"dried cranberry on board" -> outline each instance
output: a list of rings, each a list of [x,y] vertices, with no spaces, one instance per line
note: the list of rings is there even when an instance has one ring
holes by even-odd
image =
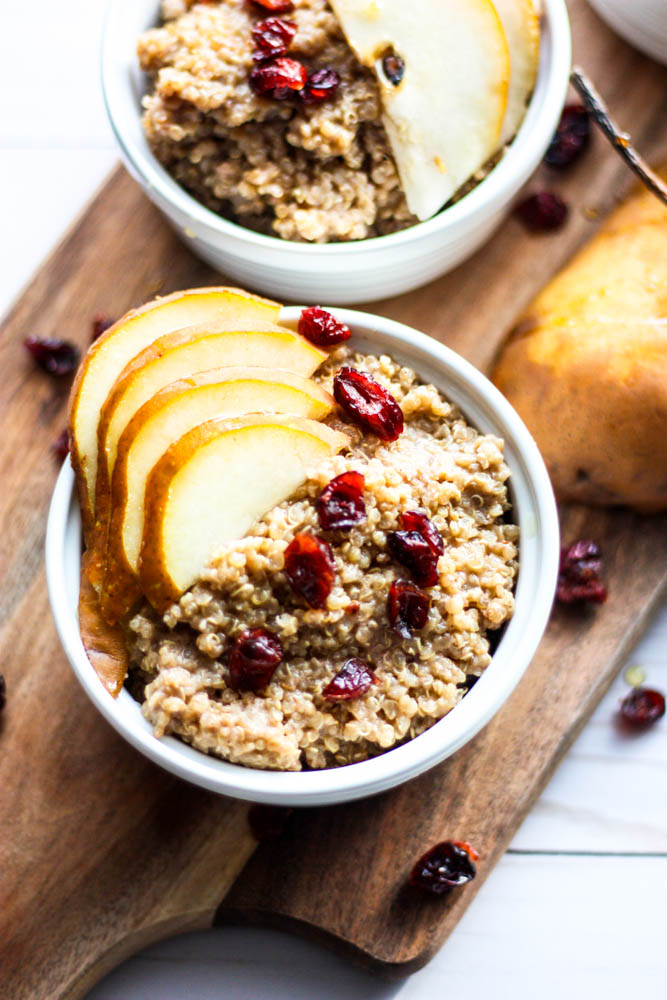
[[[474,862],[479,856],[467,842],[444,841],[437,844],[422,855],[415,864],[410,875],[410,884],[424,892],[439,897],[445,895],[453,888],[463,885],[472,880],[476,874],[476,868]]]
[[[6,703],[6,683],[3,675],[0,673],[0,711],[4,710]]]
[[[333,98],[337,91],[341,81],[340,76],[337,71],[331,68],[322,68],[309,75],[306,85],[300,94],[302,101],[307,104],[317,104]]]
[[[335,566],[332,550],[324,540],[316,536],[303,533],[295,535],[285,551],[285,572],[293,589],[297,593],[313,608],[323,608],[332,589],[335,576]]]
[[[527,229],[533,232],[538,233],[553,231],[562,227],[566,221],[569,213],[567,206],[560,196],[554,192],[545,190],[530,195],[516,205],[514,211],[517,216]]]
[[[388,615],[391,626],[402,639],[410,639],[416,631],[423,629],[427,622],[430,606],[430,596],[410,581],[397,580],[392,583],[389,592],[387,606]]]
[[[91,324],[91,342],[95,342],[102,334],[114,324],[114,320],[100,313],[94,315]]]
[[[253,58],[256,62],[285,55],[287,50],[293,39],[298,26],[293,22],[276,17],[271,17],[256,24],[252,30],[252,36],[255,47]]]
[[[51,446],[53,453],[58,459],[63,460],[66,458],[69,452],[69,435],[66,427],[53,442]]]
[[[71,342],[58,338],[41,338],[34,336],[30,336],[24,340],[24,347],[37,365],[49,374],[58,377],[71,374],[77,367],[80,355],[79,349]]]
[[[390,442],[397,440],[404,428],[404,418],[400,406],[388,390],[368,374],[344,365],[334,377],[334,398],[353,421],[385,441]]]
[[[590,139],[590,120],[588,110],[582,104],[569,104],[564,107],[557,130],[551,141],[544,158],[547,165],[556,169],[565,169],[578,159],[588,146]]]
[[[279,57],[270,61],[262,63],[254,68],[250,75],[250,84],[252,88],[258,95],[277,100],[283,100],[293,91],[301,91],[307,82],[307,70],[301,63],[288,57]]]
[[[318,306],[303,309],[299,319],[298,328],[299,334],[318,346],[328,347],[345,341],[350,338],[351,332],[347,325],[339,321],[328,311]]]
[[[354,657],[347,660],[335,676],[323,690],[322,695],[326,700],[342,701],[351,700],[365,693],[373,684],[377,683],[377,678],[365,662],[358,658]]]
[[[641,687],[635,687],[622,700],[619,711],[621,721],[634,728],[641,729],[648,728],[665,715],[665,697],[657,690]]]
[[[283,650],[279,638],[269,631],[261,628],[255,628],[244,631],[235,642],[229,657],[229,667],[232,687],[236,690],[257,692],[267,686],[283,657]]]
[[[323,530],[332,531],[347,531],[364,520],[366,516],[366,508],[363,494],[365,483],[363,475],[354,471],[349,471],[341,474],[330,481],[322,491],[315,504],[320,526]]]
[[[293,811],[291,807],[274,806],[259,804],[255,804],[248,810],[248,822],[252,833],[258,841],[263,842],[276,840],[284,831],[288,819]]]
[[[593,540],[578,540],[566,547],[561,549],[559,570],[556,593],[557,600],[561,603],[569,604],[590,603],[603,603],[607,598],[607,590],[601,578],[602,555],[599,546]]]

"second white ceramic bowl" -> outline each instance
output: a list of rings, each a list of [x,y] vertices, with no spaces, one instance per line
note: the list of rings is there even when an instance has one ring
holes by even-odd
[[[298,772],[278,772],[246,768],[207,756],[173,737],[156,739],[138,704],[125,688],[116,700],[106,691],[87,658],[79,632],[77,612],[81,548],[80,518],[70,461],[63,465],[52,500],[46,534],[46,573],[51,607],[62,644],[76,677],[104,718],[139,751],[177,776],[213,791],[247,800],[297,806],[325,805],[376,794],[410,779],[442,761],[470,740],[491,718],[509,696],[531,660],[544,631],[552,605],[559,559],[559,533],[556,507],[548,475],[538,449],[520,418],[498,390],[475,368],[451,350],[420,332],[381,317],[339,308],[335,314],[352,328],[354,348],[388,354],[414,368],[424,380],[432,382],[457,404],[475,427],[503,438],[509,468],[513,515],[520,528],[520,560],[514,615],[505,630],[489,667],[464,699],[449,714],[424,733],[405,744],[367,761],[329,770]],[[280,321],[296,326],[300,309],[283,309]]]
[[[522,127],[500,162],[482,182],[458,202],[427,221],[391,235],[356,242],[318,245],[290,242],[256,233],[213,213],[185,191],[161,166],[149,149],[141,125],[141,101],[147,82],[137,65],[136,44],[139,34],[157,21],[158,0],[111,0],[105,27],[102,54],[102,81],[107,112],[127,169],[194,252],[237,283],[285,300],[308,301],[325,300],[334,305],[371,301],[419,287],[463,262],[488,239],[509,211],[514,196],[538,166],[555,131],[567,91],[571,65],[571,41],[565,0],[543,0],[540,64],[535,90]]]

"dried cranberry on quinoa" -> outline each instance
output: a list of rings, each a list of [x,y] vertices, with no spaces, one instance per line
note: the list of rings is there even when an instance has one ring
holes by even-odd
[[[336,70],[327,67],[319,69],[309,75],[306,85],[300,93],[301,100],[307,104],[319,104],[334,97],[341,82],[340,76]]]
[[[318,346],[328,347],[345,341],[350,338],[351,332],[348,326],[335,318],[331,313],[318,306],[314,306],[302,310],[299,320],[298,327],[299,334]]]
[[[282,644],[276,635],[265,629],[255,628],[244,631],[235,642],[229,657],[229,668],[232,688],[239,691],[259,691],[266,687],[283,658]]]
[[[404,420],[401,408],[390,392],[369,374],[344,365],[334,377],[334,397],[352,420],[385,441],[393,442],[402,434],[404,427]]]
[[[249,0],[251,6],[260,7],[273,13],[284,13],[293,10],[294,6],[292,0]]]
[[[412,886],[428,894],[438,897],[448,894],[451,889],[465,884],[475,878],[476,872],[474,861],[478,860],[477,852],[466,842],[443,841],[435,845],[422,855],[412,868],[409,880]]]
[[[297,533],[285,551],[285,572],[292,587],[312,608],[320,609],[326,606],[327,599],[333,586],[335,575],[335,566],[332,550],[324,540],[314,535]]]
[[[416,631],[423,629],[427,622],[430,606],[430,597],[420,588],[411,582],[403,580],[397,580],[391,583],[387,604],[388,618],[393,629],[402,639],[410,639]]]
[[[347,531],[364,520],[366,516],[366,508],[363,494],[365,483],[363,475],[354,471],[348,471],[332,479],[322,491],[315,504],[320,526],[323,530],[332,531]]]
[[[423,511],[411,510],[400,513],[399,521],[400,530],[387,534],[387,541],[394,558],[409,570],[421,588],[435,586],[439,580],[437,566],[439,557],[444,551],[444,542],[440,533],[434,524]]]
[[[252,58],[257,62],[285,55],[287,50],[293,39],[297,29],[296,23],[276,17],[270,17],[256,24],[252,30],[252,37],[256,48]]]
[[[254,67],[250,75],[250,84],[252,88],[258,95],[277,100],[284,100],[290,93],[299,91],[303,89],[307,80],[307,71],[304,65],[296,60],[283,56],[260,64]]]
[[[335,676],[323,690],[322,695],[326,700],[342,701],[351,700],[365,693],[373,684],[377,683],[377,678],[365,662],[358,658],[352,657],[347,660]]]

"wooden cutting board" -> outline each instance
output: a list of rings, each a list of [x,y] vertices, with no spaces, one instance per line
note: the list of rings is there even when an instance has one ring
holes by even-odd
[[[425,962],[447,937],[605,690],[658,603],[667,583],[667,519],[574,508],[562,511],[563,537],[590,536],[599,540],[605,552],[610,599],[597,610],[556,610],[538,654],[513,697],[481,734],[453,758],[405,787],[359,804],[294,813],[281,839],[258,847],[247,826],[247,806],[190,787],[153,766],[121,740],[93,709],[75,681],[57,641],[46,598],[42,553],[47,509],[57,470],[50,446],[63,427],[67,388],[36,371],[25,357],[20,341],[29,334],[64,336],[86,346],[94,313],[115,317],[157,293],[221,280],[185,249],[125,173],[117,171],[18,300],[0,332],[0,466],[3,470],[0,498],[0,669],[7,679],[8,703],[0,724],[0,992],[6,1000],[81,997],[106,970],[148,942],[181,931],[236,919],[292,928],[324,939],[385,973],[406,974]],[[548,237],[529,236],[510,219],[486,248],[452,274],[416,292],[377,304],[372,309],[427,331],[485,369],[512,318],[585,239],[632,182],[617,157],[596,137],[589,155],[568,174],[550,179],[573,208],[567,228]],[[657,160],[666,154],[665,72],[615,39],[581,0],[571,3],[576,54],[644,153]],[[417,899],[403,888],[412,861],[433,842],[448,837],[472,841],[481,853],[477,880],[445,901]]]

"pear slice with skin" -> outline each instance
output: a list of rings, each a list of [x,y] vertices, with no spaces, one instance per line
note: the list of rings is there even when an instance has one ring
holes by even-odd
[[[261,364],[308,376],[326,359],[326,353],[296,333],[283,327],[270,325],[262,330],[212,330],[209,326],[193,327],[167,334],[149,345],[125,367],[108,395],[99,418],[97,437],[98,457],[95,502],[95,521],[92,545],[93,551],[89,569],[91,581],[97,586],[103,569],[109,513],[108,504],[110,483],[119,439],[125,428],[139,408],[164,386],[177,379],[215,367]]]
[[[196,581],[217,550],[227,543],[244,536],[256,520],[278,503],[288,498],[318,464],[350,444],[347,436],[313,420],[283,415],[249,415],[237,418],[218,418],[197,426],[171,446],[151,471],[146,485],[144,526],[139,565],[139,575],[143,593],[161,614]]]
[[[141,593],[138,576],[139,558],[144,522],[144,498],[147,480],[152,469],[170,446],[193,428],[215,417],[244,415],[248,413],[283,413],[322,421],[335,405],[333,397],[314,381],[284,371],[247,367],[214,369],[170,384],[161,390],[139,409],[120,437],[111,483],[110,518],[101,600],[102,610],[107,620],[113,624],[128,612]]]
[[[125,365],[155,339],[173,330],[204,323],[226,323],[229,329],[240,328],[257,323],[277,323],[281,305],[235,288],[212,287],[180,291],[155,300],[127,313],[91,345],[80,367],[71,389],[69,407],[69,430],[71,445],[71,460],[76,476],[86,542],[91,538],[97,467],[97,427],[99,415],[108,393]]]
[[[508,45],[510,60],[510,77],[508,93],[507,107],[499,141],[500,149],[515,136],[526,112],[528,100],[533,90],[537,74],[539,58],[539,40],[540,36],[539,19],[532,0],[492,0],[494,6],[503,26]]]
[[[383,121],[409,208],[420,220],[431,218],[496,151],[506,108],[510,69],[508,47],[502,25],[490,0],[425,0],[415,5],[402,0],[329,0],[348,41],[361,63],[376,72],[383,109]],[[402,59],[404,66],[401,80],[394,84],[384,73],[383,56],[392,52]]]

